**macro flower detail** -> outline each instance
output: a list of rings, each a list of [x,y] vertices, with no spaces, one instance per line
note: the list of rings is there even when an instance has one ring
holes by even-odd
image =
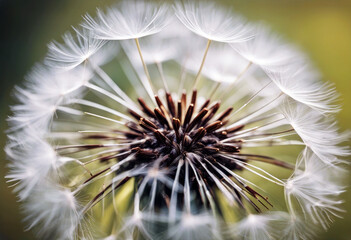
[[[338,95],[331,84],[322,82],[318,73],[306,57],[294,47],[278,39],[262,24],[248,24],[242,16],[209,2],[177,2],[173,5],[144,1],[125,0],[104,11],[99,9],[96,18],[87,14],[79,27],[64,35],[62,43],[54,41],[48,45],[48,53],[43,62],[36,64],[27,76],[24,85],[14,89],[18,104],[11,107],[13,114],[9,117],[8,142],[5,150],[10,161],[7,177],[23,206],[24,221],[43,239],[236,239],[259,240],[266,239],[315,239],[320,228],[327,230],[334,217],[342,217],[343,167],[350,152],[344,144],[348,139],[348,133],[339,133],[334,114],[339,108],[336,102]]]
[[[124,1],[117,5],[116,8],[109,9],[105,14],[100,8],[97,12],[98,17],[95,19],[88,15],[85,18],[86,21],[81,25],[89,30],[91,30],[97,39],[118,40],[140,38],[160,32],[167,24],[167,20],[169,15],[169,7],[166,5],[159,5],[152,3],[147,3],[143,1],[132,0],[128,2]]]
[[[213,41],[230,43],[237,42],[243,42],[253,37],[250,33],[251,28],[239,17],[235,17],[230,11],[225,11],[216,7],[215,4],[209,2],[191,1],[186,1],[184,2],[179,2],[175,3],[175,13],[179,20],[191,31],[209,40]]]
[[[65,34],[63,38],[64,40],[64,44],[61,44],[54,41],[48,45],[49,50],[48,55],[46,59],[46,64],[53,67],[57,68],[72,69],[76,67],[88,59],[93,55],[103,46],[105,42],[99,39],[93,38],[92,33],[84,29],[80,32],[79,30],[75,29],[76,34],[76,38],[70,33]]]

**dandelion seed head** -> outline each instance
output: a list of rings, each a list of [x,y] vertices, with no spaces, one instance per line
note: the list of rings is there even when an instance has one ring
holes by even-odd
[[[23,86],[15,88],[16,105],[11,106],[6,152],[9,160],[8,180],[21,200],[26,223],[42,238],[69,239],[278,239],[312,239],[320,228],[327,229],[336,217],[342,217],[343,212],[341,195],[345,190],[341,181],[345,162],[351,151],[345,144],[349,137],[349,133],[340,133],[334,115],[340,109],[335,101],[338,95],[332,85],[321,82],[321,77],[304,54],[276,36],[264,25],[249,23],[235,13],[209,2],[177,2],[173,5],[144,1],[124,1],[105,10],[99,9],[94,17],[86,14],[80,27],[64,35],[62,42],[51,41],[45,61],[34,66]]]

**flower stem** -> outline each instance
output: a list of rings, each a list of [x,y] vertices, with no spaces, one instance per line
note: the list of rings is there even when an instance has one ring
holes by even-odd
[[[206,48],[204,54],[199,70],[195,78],[194,85],[193,84],[193,89],[196,89],[199,82],[199,81],[203,67],[206,59],[209,48],[212,41],[209,39],[208,39]]]
[[[221,84],[221,82],[217,82],[212,91],[209,97],[210,100],[214,95],[220,86]]]
[[[169,90],[165,77],[163,70],[163,67],[161,62],[157,61],[156,64],[157,67],[161,77],[164,87],[166,92],[169,92]]]
[[[221,98],[225,100],[229,99],[228,98],[228,95],[232,89],[233,85],[247,72],[252,65],[252,64],[251,60],[246,67],[242,70],[232,83],[229,84],[226,89],[224,93],[223,93]]]
[[[139,40],[138,38],[135,38],[135,42],[137,46],[137,47],[140,57],[143,67],[145,73],[148,80],[148,82],[150,86],[153,93],[155,92],[152,84],[150,75],[147,67],[144,60],[141,50]]]

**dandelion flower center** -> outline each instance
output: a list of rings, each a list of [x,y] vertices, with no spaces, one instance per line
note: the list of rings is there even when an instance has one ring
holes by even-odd
[[[105,11],[98,9],[96,18],[86,14],[83,24],[63,36],[63,42],[54,41],[48,45],[48,53],[43,62],[36,64],[27,76],[24,87],[16,87],[15,94],[19,103],[12,107],[13,115],[9,117],[8,142],[5,150],[10,161],[8,178],[23,205],[25,219],[42,239],[170,239],[174,240],[239,239],[311,239],[318,227],[328,229],[333,217],[340,217],[343,212],[339,196],[345,189],[338,179],[350,149],[342,144],[348,139],[348,134],[339,133],[333,114],[340,109],[335,103],[338,95],[331,84],[321,82],[319,73],[296,48],[283,42],[262,25],[247,24],[243,17],[210,2],[200,1],[178,1],[173,5],[133,0],[125,0]]]

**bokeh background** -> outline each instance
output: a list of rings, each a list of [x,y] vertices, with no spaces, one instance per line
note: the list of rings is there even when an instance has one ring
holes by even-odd
[[[34,238],[32,232],[24,232],[25,227],[21,220],[20,208],[4,179],[6,172],[6,159],[3,149],[6,139],[5,130],[7,126],[5,119],[10,114],[8,107],[11,103],[11,91],[14,85],[20,83],[26,73],[36,61],[41,61],[46,51],[46,44],[53,39],[59,39],[61,35],[72,26],[81,21],[81,17],[86,12],[94,13],[96,7],[108,6],[115,1],[109,0],[0,0],[0,154],[0,240],[29,240]],[[294,43],[306,52],[323,74],[325,78],[334,83],[337,89],[342,95],[343,110],[339,113],[338,117],[341,129],[345,130],[351,128],[351,0],[345,0],[241,0],[217,0],[229,6],[252,20],[264,21],[289,41]],[[337,219],[329,231],[321,235],[321,240],[351,240],[351,190],[344,194],[346,212],[343,219]],[[347,180],[347,185],[351,183],[350,175]]]

